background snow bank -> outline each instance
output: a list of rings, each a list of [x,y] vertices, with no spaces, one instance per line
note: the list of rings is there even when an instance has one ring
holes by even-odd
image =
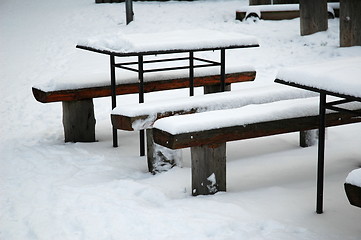
[[[138,134],[131,132],[119,132],[119,148],[113,149],[109,115],[111,111],[109,99],[98,99],[94,100],[97,123],[96,130],[98,142],[88,143],[64,144],[60,103],[44,104],[36,102],[31,93],[31,87],[65,75],[72,76],[95,66],[102,72],[107,72],[109,59],[101,55],[75,49],[75,45],[80,39],[121,29],[128,33],[147,32],[162,32],[177,29],[205,28],[212,30],[228,30],[256,36],[260,41],[261,48],[230,51],[227,55],[228,63],[233,66],[254,65],[258,73],[256,82],[233,85],[234,89],[244,91],[259,86],[274,88],[273,80],[280,67],[320,61],[332,58],[351,56],[361,56],[361,47],[338,48],[338,20],[329,20],[329,31],[306,37],[299,37],[299,19],[271,22],[235,22],[235,11],[239,6],[246,5],[247,1],[148,2],[134,2],[135,21],[125,27],[125,4],[94,4],[94,0],[63,1],[47,0],[2,0],[0,4],[0,85],[1,102],[0,107],[1,124],[0,129],[0,239],[8,240],[41,239],[198,239],[359,239],[361,232],[359,225],[361,218],[360,210],[349,205],[343,189],[343,182],[350,171],[360,166],[359,141],[361,128],[358,124],[329,129],[326,150],[325,210],[323,215],[315,215],[315,170],[318,147],[299,149],[297,133],[231,143],[227,145],[227,174],[228,192],[209,196],[191,197],[190,180],[190,150],[183,150],[184,166],[156,176],[147,173],[146,159],[138,157]],[[146,102],[164,99],[188,97],[188,89],[145,95]],[[120,96],[118,102],[137,103],[137,95]],[[203,56],[217,59],[219,54],[210,52]],[[196,89],[196,94],[201,94],[202,89]]]

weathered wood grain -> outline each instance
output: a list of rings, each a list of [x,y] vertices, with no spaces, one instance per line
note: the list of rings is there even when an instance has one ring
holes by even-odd
[[[111,96],[111,90],[110,85],[106,86],[98,87],[75,89],[56,91],[43,91],[33,87],[32,89],[35,99],[40,102],[45,103],[63,101],[72,101],[102,97]],[[160,81],[144,82],[144,92],[151,92],[174,89],[184,88],[189,87],[189,78],[182,78],[180,79],[164,80]],[[225,80],[226,84],[241,82],[254,81],[256,74],[255,70],[248,72],[232,73],[226,74]],[[194,86],[196,87],[212,85],[218,85],[220,80],[220,75],[210,75],[212,76],[196,77],[194,79]],[[116,85],[116,94],[119,95],[137,93],[139,92],[139,83],[130,83],[128,84]]]
[[[317,129],[318,127],[318,115],[316,116],[312,116],[296,118],[276,120],[274,121],[262,122],[245,125],[233,126],[228,127],[197,132],[184,133],[173,135],[158,129],[153,129],[153,135],[155,143],[162,145],[171,149],[178,149],[197,146],[222,143],[230,141],[240,140],[261,137],[306,130]],[[361,122],[361,118],[355,116],[347,113],[330,113],[326,115],[326,127],[359,122]]]

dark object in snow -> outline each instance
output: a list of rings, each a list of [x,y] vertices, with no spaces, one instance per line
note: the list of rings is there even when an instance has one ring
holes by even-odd
[[[301,36],[309,35],[318,32],[322,31],[326,31],[328,28],[328,17],[327,4],[327,0],[310,1],[308,0],[300,0],[300,30]]]
[[[351,205],[361,208],[361,189],[359,186],[353,185],[349,183],[345,183],[344,186],[347,197]]]
[[[341,0],[340,3],[340,46],[343,47],[357,46],[361,46],[361,0]]]

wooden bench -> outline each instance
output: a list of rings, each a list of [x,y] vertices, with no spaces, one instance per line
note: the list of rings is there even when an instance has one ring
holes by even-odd
[[[279,20],[292,19],[300,17],[299,4],[276,4],[274,5],[259,5],[249,6],[243,7],[236,11],[236,19],[242,21],[249,18],[249,17],[253,17],[266,20]],[[339,3],[328,3],[328,12],[329,18],[339,17]]]
[[[109,74],[105,73],[99,79],[94,81],[94,77],[90,74],[82,79],[74,79],[74,81],[67,81],[67,83],[56,87],[44,85],[40,86],[35,86],[31,89],[36,100],[42,103],[62,102],[63,106],[63,119],[65,142],[95,142],[95,119],[93,103],[93,98],[106,97],[111,96],[110,80],[105,77]],[[151,92],[183,88],[189,87],[189,78],[182,75],[169,79],[158,80],[154,77],[150,76],[149,81],[144,82],[144,92]],[[203,72],[194,77],[194,87],[204,86],[207,91],[219,91],[220,76],[211,72]],[[256,73],[252,67],[241,67],[241,72],[232,71],[226,72],[225,81],[227,87],[232,83],[251,81],[255,79]],[[119,81],[116,87],[116,94],[118,95],[139,93],[139,85],[137,79],[123,79],[119,76]],[[92,79],[91,83],[86,82],[88,78]]]
[[[361,170],[359,169],[355,169],[357,170],[354,170],[347,176],[346,181],[344,185],[345,191],[348,199],[351,205],[361,208],[361,186],[360,188],[361,182]]]
[[[166,102],[162,101],[139,104],[124,104],[119,106],[112,111],[111,120],[114,128],[127,131],[142,130],[146,129],[147,135],[147,159],[149,171],[153,173],[161,172],[168,169],[174,165],[177,159],[178,153],[161,148],[153,143],[152,131],[152,127],[155,121],[161,118],[172,116],[226,109],[238,108],[244,106],[252,104],[257,104],[288,99],[304,98],[316,95],[304,90],[292,89],[282,86],[272,86],[257,87],[245,90],[244,89],[230,92],[217,93],[197,96],[190,98],[175,99]],[[300,146],[305,147],[312,145],[310,138],[311,132],[303,131],[300,134]]]
[[[155,122],[153,130],[153,134],[154,142],[165,147],[172,149],[191,148],[192,180],[192,195],[199,195],[212,194],[218,191],[226,191],[226,142],[293,132],[305,130],[317,129],[319,124],[318,117],[318,97],[314,98],[285,100],[270,103],[251,105],[235,109],[220,110],[189,115],[175,116],[160,119]],[[347,113],[340,113],[328,112],[326,116],[326,127],[351,123],[360,122],[361,119]],[[358,104],[347,107],[354,109],[360,109],[361,105]]]

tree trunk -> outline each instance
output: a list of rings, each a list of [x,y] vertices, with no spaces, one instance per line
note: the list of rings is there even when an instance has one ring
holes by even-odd
[[[325,0],[317,0],[313,1],[307,0],[300,0],[300,28],[301,36],[308,35],[318,32],[322,31],[326,31],[328,27],[328,20],[327,1]]]
[[[341,0],[340,3],[340,46],[342,47],[357,46],[361,45],[361,0]]]

